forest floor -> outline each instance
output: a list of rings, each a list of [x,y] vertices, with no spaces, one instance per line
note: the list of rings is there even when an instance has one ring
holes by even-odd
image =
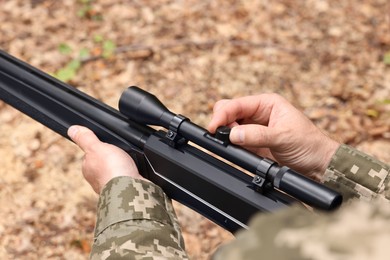
[[[160,0],[156,1],[94,0],[0,0],[0,48],[21,59],[63,80],[116,108],[120,94],[127,86],[136,85],[157,95],[170,110],[187,116],[195,123],[206,126],[210,119],[213,105],[217,100],[268,92],[276,92],[287,98],[323,130],[341,142],[354,146],[390,163],[390,4],[388,0],[340,1],[336,0],[280,1],[257,0],[201,1]],[[83,179],[81,172],[82,152],[73,144],[0,101],[0,259],[87,259],[90,250],[95,220],[97,196]],[[207,259],[219,245],[233,239],[232,235],[186,207],[175,203],[189,254],[192,259]]]

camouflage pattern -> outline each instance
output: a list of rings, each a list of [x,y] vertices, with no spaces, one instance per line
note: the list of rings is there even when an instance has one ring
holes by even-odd
[[[259,214],[250,222],[250,230],[238,232],[237,239],[217,250],[213,258],[217,260],[242,259],[380,259],[387,259],[389,254],[387,247],[390,243],[389,166],[346,145],[341,145],[332,159],[324,177],[324,183],[342,192],[349,202],[343,204],[342,208],[334,213],[312,212],[297,206],[269,214]],[[101,194],[93,248],[91,259],[114,259],[118,258],[133,259],[187,259],[182,238],[176,216],[169,200],[158,186],[146,181],[134,180],[128,177],[119,177],[110,181]]]
[[[390,240],[389,170],[389,166],[349,146],[341,145],[333,157],[324,177],[324,183],[341,192],[346,200],[341,208],[333,213],[317,212],[313,213],[300,207],[295,207],[270,214],[259,214],[250,223],[250,230],[238,233],[235,240],[231,243],[220,248],[214,256],[214,260],[257,259],[307,259],[318,260],[341,259],[345,260],[374,259],[388,259],[390,252],[388,248]]]
[[[98,206],[98,212],[93,245],[91,255],[91,259],[115,259],[119,258],[128,259],[187,259],[183,240],[177,218],[170,200],[163,192],[161,188],[148,181],[142,180],[136,180],[132,178],[123,176],[112,179],[103,189],[100,196]]]
[[[328,260],[339,259],[347,260],[388,259],[390,252],[389,248],[390,242],[390,210],[389,203],[382,200],[376,200],[372,203],[361,201],[355,201],[342,208],[334,214],[313,214],[298,207],[280,211],[275,213],[258,215],[250,224],[250,230],[239,233],[234,241],[219,248],[214,256],[214,260],[261,259],[271,259]]]
[[[325,184],[343,193],[344,201],[348,200],[352,198],[356,198],[368,201],[376,197],[381,197],[388,200],[390,199],[389,174],[390,166],[385,164],[366,154],[346,145],[341,145],[340,147],[332,158],[324,177],[323,180]]]

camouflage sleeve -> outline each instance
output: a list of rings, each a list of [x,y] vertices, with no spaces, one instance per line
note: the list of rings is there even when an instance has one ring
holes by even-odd
[[[390,198],[390,189],[389,185],[390,181],[390,176],[389,174],[390,166],[366,154],[346,145],[341,145],[333,157],[324,176],[324,183],[329,186],[342,193],[345,201],[352,198],[357,198],[365,200],[370,200],[376,197],[380,197],[389,200]]]
[[[97,220],[95,229],[94,240],[91,253],[91,259],[146,259],[187,259],[183,240],[177,218],[173,208],[171,202],[164,193],[161,188],[150,182],[123,176],[112,179],[103,189],[100,195],[98,206]]]
[[[359,200],[355,200],[334,214],[313,214],[301,208],[294,207],[274,213],[257,215],[250,224],[250,230],[238,233],[235,240],[227,245],[221,246],[213,256],[213,260],[262,259],[300,259],[320,260],[341,259],[345,260],[368,259],[388,259],[389,255],[390,233],[390,206],[387,201],[374,199],[371,203]]]
[[[388,259],[388,246],[390,239],[389,166],[373,158],[346,145],[342,145],[333,157],[327,170],[325,178],[325,183],[337,189],[349,198],[360,198],[352,200],[337,211],[332,213],[316,212],[311,212],[300,207],[292,207],[270,214],[259,214],[251,221],[249,230],[239,232],[234,241],[220,248],[212,259],[219,260],[248,259],[310,259],[314,260],[331,259]]]

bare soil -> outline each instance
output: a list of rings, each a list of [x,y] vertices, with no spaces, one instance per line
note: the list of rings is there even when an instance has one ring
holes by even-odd
[[[0,48],[47,72],[54,73],[65,68],[70,61],[80,59],[80,52],[89,54],[82,56],[80,65],[68,79],[70,84],[116,108],[121,91],[130,85],[137,85],[155,94],[173,111],[187,116],[200,125],[206,126],[212,113],[213,104],[220,99],[269,92],[276,92],[286,97],[327,133],[342,142],[355,146],[390,163],[390,66],[385,57],[390,54],[390,4],[388,0],[336,1],[251,0],[239,1],[178,1],[70,0],[0,0]],[[95,218],[97,196],[83,179],[80,166],[83,154],[76,146],[0,101],[0,259],[86,259],[89,254]],[[207,259],[219,245],[233,239],[232,235],[187,208],[175,203],[190,256],[194,259]]]

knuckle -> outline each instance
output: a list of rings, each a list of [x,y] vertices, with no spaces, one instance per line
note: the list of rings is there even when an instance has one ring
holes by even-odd
[[[218,101],[217,101],[214,106],[213,110],[215,111],[213,112],[217,111],[228,103],[229,103],[230,100],[228,99],[223,99]]]
[[[267,94],[263,94],[268,96],[267,97],[267,98],[275,100],[284,101],[285,99],[284,97],[279,94],[275,93],[269,93]]]

